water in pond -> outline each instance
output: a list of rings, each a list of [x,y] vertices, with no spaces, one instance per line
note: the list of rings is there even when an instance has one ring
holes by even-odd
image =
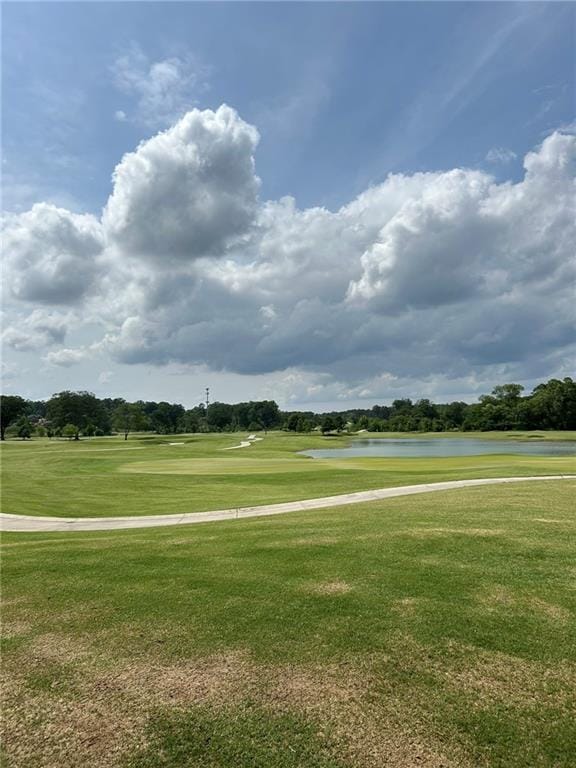
[[[529,441],[515,440],[496,440],[469,438],[394,438],[386,439],[373,439],[355,440],[350,447],[309,450],[301,453],[314,458],[379,457],[436,457],[465,456],[489,454],[522,454],[542,456],[576,456],[576,442],[533,440]]]

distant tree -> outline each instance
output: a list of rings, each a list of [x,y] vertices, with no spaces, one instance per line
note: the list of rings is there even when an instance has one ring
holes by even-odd
[[[32,432],[32,426],[29,420],[25,415],[16,423],[17,432],[18,436],[23,440],[30,439]]]
[[[334,428],[337,432],[341,432],[344,428],[346,423],[344,417],[341,413],[337,413],[332,416],[334,423]]]
[[[51,421],[47,420],[48,419],[43,419],[42,422],[42,426],[43,426],[45,430],[46,435],[50,440],[55,434],[55,430],[54,426]]]
[[[300,433],[306,433],[312,431],[312,424],[310,420],[304,415],[299,415],[297,423],[297,431]]]
[[[388,426],[388,422],[382,419],[378,418],[372,418],[368,420],[368,425],[366,429],[371,432],[382,432],[387,430]]]
[[[493,388],[492,393],[496,400],[507,402],[517,402],[524,388],[522,385],[510,383],[510,384],[499,385]]]
[[[5,431],[10,424],[17,420],[20,415],[24,413],[27,407],[27,403],[22,397],[14,395],[4,395],[0,397],[0,440],[5,441]]]
[[[419,399],[416,403],[413,409],[414,415],[422,419],[433,419],[437,416],[438,412],[437,406],[432,403],[429,399]]]
[[[124,434],[124,439],[127,440],[130,432],[137,431],[142,431],[146,429],[148,425],[148,420],[139,404],[132,404],[124,402],[116,407],[112,415],[112,422],[115,428]]]
[[[562,380],[552,379],[545,383],[538,385],[534,390],[530,399],[530,410],[533,415],[533,419],[537,427],[542,428],[565,430],[576,429],[576,383],[569,376]]]
[[[62,436],[67,438],[70,440],[74,439],[78,440],[79,428],[74,424],[68,422],[61,430]]]
[[[252,420],[260,423],[265,431],[274,427],[279,426],[280,422],[280,413],[278,405],[273,401],[260,401],[253,404]]]
[[[521,394],[524,389],[522,385],[514,384],[505,384],[494,387],[490,395],[481,395],[480,402],[483,412],[481,421],[485,423],[482,429],[501,430],[513,429],[521,427],[522,403]]]
[[[284,429],[288,431],[302,433],[310,432],[313,428],[313,424],[309,414],[295,412],[289,414],[285,422]]]
[[[391,407],[379,405],[374,405],[371,410],[370,415],[375,418],[383,420],[387,420],[390,416],[392,411]]]
[[[230,427],[234,421],[234,406],[232,405],[219,402],[213,402],[208,407],[206,416],[208,425],[211,431],[223,431]]]
[[[95,425],[90,422],[89,421],[84,427],[82,431],[83,435],[87,437],[92,437],[94,434],[96,429]]]
[[[177,432],[178,426],[185,414],[185,410],[183,406],[178,404],[173,404],[163,401],[158,403],[154,409],[149,414],[152,427],[157,434],[171,434]]]
[[[288,416],[284,427],[287,431],[291,431],[295,432],[298,431],[298,427],[300,416],[298,413],[293,413]]]
[[[363,431],[361,430],[367,431],[370,426],[370,421],[371,421],[367,415],[363,415],[355,422],[354,427],[356,431]]]
[[[401,399],[397,399],[393,401],[390,415],[394,416],[402,414],[412,414],[413,404],[411,398],[403,398]]]
[[[75,424],[77,428],[77,440],[87,425],[92,424],[105,432],[109,432],[110,428],[109,416],[102,402],[91,393],[84,391],[75,392],[69,391],[63,391],[52,396],[46,407],[46,414],[56,429],[61,428],[68,424]]]
[[[253,404],[248,402],[244,402],[238,403],[234,406],[234,414],[237,422],[240,429],[248,429],[249,425],[253,419],[252,416]]]
[[[327,434],[336,430],[337,428],[337,424],[334,418],[331,414],[327,414],[322,417],[321,424],[321,430],[322,434]]]
[[[464,421],[466,411],[468,407],[467,403],[460,401],[454,401],[442,407],[442,411],[444,422],[444,428],[449,429],[460,428]]]

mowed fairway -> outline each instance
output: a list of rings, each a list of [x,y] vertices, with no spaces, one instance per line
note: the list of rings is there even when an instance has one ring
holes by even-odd
[[[72,517],[86,517],[183,513],[297,500],[371,489],[458,479],[575,473],[576,463],[573,457],[552,457],[497,455],[422,459],[358,458],[319,460],[298,456],[296,452],[304,449],[346,445],[346,439],[272,433],[247,448],[226,450],[239,443],[239,435],[205,435],[169,437],[132,437],[126,442],[118,438],[83,440],[79,442],[36,440],[29,443],[11,441],[2,446],[3,483],[2,490],[2,509],[5,513]]]
[[[562,480],[472,488],[271,517],[179,527],[99,533],[3,534],[2,548],[3,765],[9,768],[409,768],[420,765],[435,768],[569,768],[576,752],[576,480]],[[108,440],[4,445],[4,512],[74,515],[144,514],[214,508],[445,479],[574,472],[574,459],[503,456],[432,459],[361,460],[320,462],[293,456],[294,451],[327,443],[320,437],[270,436],[244,450],[223,452],[238,436],[175,437],[186,445],[170,446],[158,439]]]
[[[575,746],[575,552],[574,483],[567,481],[472,489],[274,518],[173,529],[81,535],[5,534],[3,544],[5,743],[8,766],[31,768],[35,766],[223,766],[503,766],[572,766]]]

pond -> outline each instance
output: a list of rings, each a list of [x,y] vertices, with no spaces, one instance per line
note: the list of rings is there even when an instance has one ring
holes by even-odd
[[[508,439],[496,440],[473,438],[384,438],[356,440],[347,448],[329,448],[304,451],[303,455],[315,458],[378,457],[436,457],[467,456],[489,454],[523,454],[539,456],[576,456],[576,442],[544,440],[520,440]]]

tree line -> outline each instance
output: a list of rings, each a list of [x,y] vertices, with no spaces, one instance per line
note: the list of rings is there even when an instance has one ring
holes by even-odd
[[[376,405],[369,409],[351,409],[320,414],[309,411],[281,411],[273,400],[255,401],[232,404],[215,402],[206,407],[204,403],[187,410],[181,404],[149,401],[129,402],[121,398],[98,398],[88,391],[55,393],[48,401],[31,401],[16,395],[1,396],[0,421],[2,441],[6,434],[26,439],[33,435],[74,439],[120,433],[126,440],[131,432],[152,432],[159,434],[210,432],[257,431],[276,429],[302,433],[318,430],[325,434],[344,431],[407,432],[477,431],[533,429],[576,430],[576,383],[570,378],[550,380],[537,386],[527,396],[520,384],[506,384],[495,386],[490,395],[482,395],[476,404],[459,401],[437,404],[428,399],[413,400],[409,398],[396,399],[390,406]]]

